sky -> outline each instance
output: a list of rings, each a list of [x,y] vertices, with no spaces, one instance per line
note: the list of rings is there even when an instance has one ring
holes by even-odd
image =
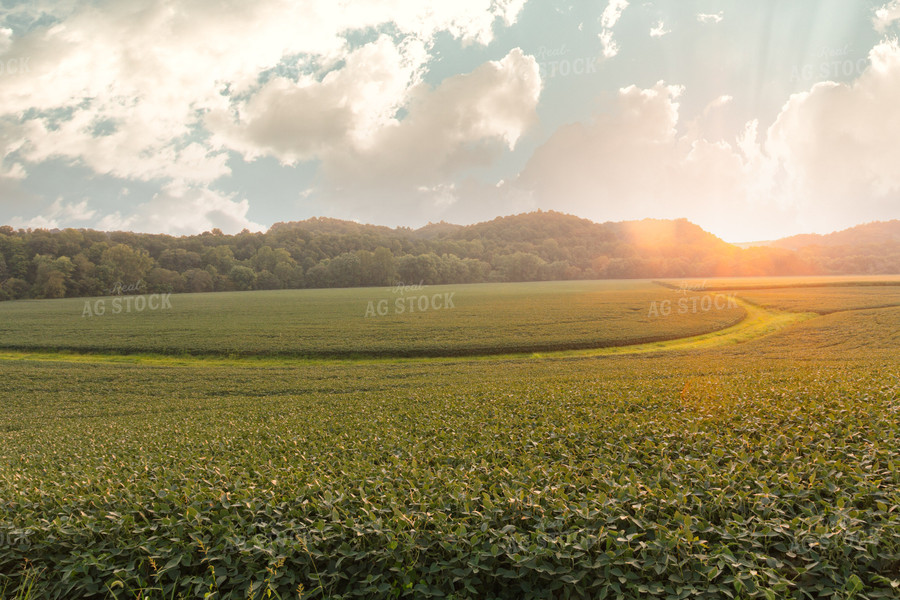
[[[321,216],[389,226],[419,227],[434,221],[468,224],[540,209],[560,211],[599,222],[654,218],[686,218],[729,242],[766,241],[799,233],[827,233],[867,222],[900,218],[900,0],[596,0],[570,3],[539,0],[108,0],[0,0],[0,223],[19,228],[85,228],[190,235],[217,228],[227,233],[267,230],[272,224]]]

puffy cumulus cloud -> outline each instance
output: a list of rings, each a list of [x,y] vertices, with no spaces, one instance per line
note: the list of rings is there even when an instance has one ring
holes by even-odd
[[[591,123],[573,123],[559,128],[534,154],[523,171],[517,184],[534,191],[544,201],[556,201],[577,212],[589,205],[603,205],[604,211],[589,211],[595,214],[609,212],[609,218],[624,218],[647,211],[661,198],[669,183],[665,180],[672,167],[673,152],[677,146],[678,102],[681,88],[660,83],[653,88],[641,89],[633,86],[620,90],[614,112],[599,114]]]
[[[810,226],[824,227],[843,220],[856,222],[877,219],[887,213],[900,211],[900,172],[897,168],[897,141],[900,137],[900,110],[896,101],[900,96],[900,45],[895,40],[882,42],[871,51],[869,68],[852,84],[825,82],[815,85],[810,91],[792,96],[769,131],[765,147],[768,154],[782,164],[786,173],[785,193],[803,206]]]
[[[471,219],[473,214],[490,216],[483,208],[498,205],[493,187],[473,179],[471,173],[488,166],[508,148],[514,148],[537,119],[536,109],[542,87],[537,61],[515,48],[500,60],[484,63],[471,72],[450,77],[435,87],[420,83],[412,88],[403,119],[391,119],[361,143],[346,136],[344,146],[336,145],[322,155],[319,177],[315,185],[301,194],[300,201],[319,203],[325,213],[366,222],[417,225],[439,218]],[[387,210],[391,220],[384,221]]]
[[[710,229],[735,232],[735,223],[742,229],[733,234],[738,238],[753,235],[752,230],[770,230],[769,204],[755,195],[751,182],[767,167],[768,159],[759,151],[752,131],[735,141],[709,140],[701,134],[702,127],[681,123],[678,100],[683,91],[681,87],[660,82],[648,90],[632,86],[620,90],[614,106],[607,112],[599,114],[589,123],[573,123],[559,129],[534,154],[518,178],[509,184],[521,194],[531,193],[538,206],[576,213],[599,221],[640,219],[650,215],[660,218],[688,218]],[[724,97],[712,102],[714,107],[728,102]]]
[[[474,43],[489,43],[497,20],[510,22],[516,18],[525,0],[459,0],[450,4],[441,0],[363,0],[352,5],[326,0],[263,0],[256,2],[205,0],[174,4],[166,0],[103,1],[94,4],[82,3],[45,26],[34,27],[19,37],[2,36],[9,55],[29,57],[30,73],[4,81],[4,93],[0,98],[0,115],[22,120],[26,143],[22,156],[34,162],[57,156],[86,164],[99,172],[144,179],[171,178],[198,184],[209,183],[227,172],[224,155],[206,139],[202,127],[206,113],[230,109],[234,98],[254,93],[264,72],[288,67],[306,72],[337,64],[349,56],[348,32],[385,28],[399,39],[416,39],[426,48],[440,31]]]
[[[730,139],[717,124],[721,112],[733,101],[728,95],[713,99],[695,119],[686,122],[680,118],[678,99],[682,88],[661,83],[647,90],[633,86],[620,90],[614,106],[587,123],[572,123],[557,130],[534,154],[518,178],[508,184],[524,195],[531,194],[539,206],[572,212],[598,220],[640,219],[648,215],[664,218],[686,217],[708,229],[723,232],[732,242],[766,238],[774,232],[785,236],[798,229],[820,231],[838,230],[850,223],[881,219],[900,210],[900,172],[897,168],[896,140],[900,138],[900,111],[895,100],[900,96],[900,44],[887,40],[871,50],[869,67],[853,84],[819,83],[806,92],[790,97],[771,126],[762,132],[758,121],[750,121],[740,133]]]
[[[121,211],[106,215],[98,221],[97,228],[104,230],[129,230],[176,235],[188,235],[217,228],[228,234],[236,233],[246,228],[252,231],[264,231],[266,227],[248,220],[249,204],[247,200],[234,201],[234,195],[222,195],[211,190],[174,183],[166,186],[149,201],[140,205],[130,214],[123,215]]]
[[[237,107],[237,119],[232,118],[230,110],[214,111],[207,116],[206,122],[219,144],[241,152],[247,160],[253,160],[263,155],[273,155],[288,164],[312,159],[345,146],[368,147],[377,131],[393,120],[398,109],[405,103],[410,87],[419,81],[422,67],[428,57],[422,42],[414,41],[399,47],[386,35],[360,48],[348,56],[343,67],[330,72],[320,81],[311,76],[301,77],[297,82],[283,77],[273,78],[245,103]]]
[[[628,0],[609,0],[608,4],[601,15],[600,21],[602,29],[599,35],[603,49],[604,57],[611,58],[618,54],[619,48],[613,37],[613,30],[620,18],[622,14],[629,4]]]
[[[521,137],[537,119],[536,109],[542,88],[537,61],[515,48],[501,60],[484,63],[469,73],[449,77],[434,89],[421,83],[412,90],[406,116],[401,120],[391,120],[365,144],[350,144],[324,156],[322,167],[322,192],[335,202],[369,204],[378,190],[386,196],[396,198],[399,192],[409,192],[410,202],[431,201],[438,207],[451,205],[462,195],[447,184],[450,176],[466,169],[488,165],[506,149],[514,148]]]
[[[49,219],[43,216],[39,215],[27,220],[20,217],[14,217],[9,221],[9,225],[15,229],[55,229],[60,228],[59,224],[57,221]]]
[[[36,163],[53,158],[66,158],[89,167],[96,173],[137,180],[174,179],[203,183],[210,182],[230,172],[226,164],[228,156],[226,152],[212,150],[198,142],[180,142],[161,140],[156,144],[147,145],[147,139],[163,137],[153,130],[150,122],[125,124],[116,120],[97,121],[97,112],[91,109],[76,110],[69,120],[59,123],[48,120],[36,120],[26,123],[22,129],[22,157],[28,161]],[[29,140],[41,140],[34,144]]]
[[[420,38],[431,38],[436,32],[445,31],[457,38],[473,43],[487,44],[492,41],[494,24],[498,20],[508,25],[514,23],[527,0],[457,0],[450,2],[443,0],[369,0],[345,6],[335,2],[333,20],[348,19],[343,13],[351,13],[354,21],[368,24],[395,23],[400,31],[413,34]]]
[[[374,181],[389,185],[411,183],[417,186],[434,184],[436,179],[462,168],[488,161],[504,147],[513,148],[525,130],[534,122],[542,84],[535,59],[516,48],[499,61],[489,61],[469,73],[452,76],[433,89],[421,82],[422,68],[427,56],[424,47],[416,42],[398,46],[385,36],[351,53],[342,69],[333,70],[323,80],[275,78],[237,109],[237,119],[227,111],[210,112],[206,121],[220,146],[239,150],[248,161],[269,154],[288,164],[304,160],[321,159],[325,179],[353,181],[347,185],[369,186]]]
[[[883,33],[896,21],[900,20],[900,0],[895,0],[884,5],[876,10],[873,20],[873,24],[878,32]]]
[[[88,208],[88,200],[83,200],[78,203],[65,203],[62,198],[57,198],[45,212],[28,220],[18,217],[12,218],[9,224],[15,228],[53,229],[66,227],[85,222],[93,218],[97,212]]]

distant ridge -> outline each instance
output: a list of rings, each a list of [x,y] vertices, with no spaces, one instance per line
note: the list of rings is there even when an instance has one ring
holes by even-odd
[[[844,230],[823,235],[817,234],[801,234],[781,239],[770,243],[769,246],[795,250],[811,246],[863,246],[896,242],[900,242],[900,220],[893,220],[889,221],[878,221],[860,225]]]
[[[431,284],[643,278],[648,279],[814,275],[875,275],[900,274],[900,221],[870,223],[827,235],[802,235],[762,244],[730,244],[685,219],[654,219],[600,223],[553,211],[535,211],[464,226],[439,221],[417,229],[379,226],[323,217],[272,225],[268,232],[225,235],[219,230],[184,236],[79,230],[20,230],[0,226],[0,300],[100,296],[128,286],[147,293],[385,286],[399,282]]]

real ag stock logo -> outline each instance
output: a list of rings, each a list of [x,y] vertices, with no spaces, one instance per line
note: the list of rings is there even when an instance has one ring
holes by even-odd
[[[841,47],[823,47],[812,55],[810,62],[800,65],[793,65],[790,83],[808,83],[818,81],[839,80],[843,78],[847,79],[861,76],[869,66],[869,59],[867,55],[861,56],[855,51],[849,43]]]
[[[719,311],[739,307],[735,295],[709,294],[701,296],[686,296],[687,291],[699,291],[706,288],[706,282],[698,286],[683,283],[678,289],[682,292],[683,296],[673,303],[671,300],[655,301],[651,303],[648,313],[648,317],[667,317],[673,314],[694,314],[715,310]]]
[[[172,308],[170,298],[172,293],[159,294],[122,296],[122,292],[140,292],[146,284],[141,279],[135,283],[125,285],[121,282],[117,282],[107,291],[114,296],[109,303],[109,314],[136,313],[147,311],[167,310]],[[107,314],[107,298],[100,298],[93,301],[85,300],[82,317],[103,316]]]
[[[454,292],[445,292],[433,294],[423,294],[407,296],[408,292],[424,291],[425,286],[421,283],[413,285],[406,285],[401,282],[392,288],[392,293],[400,296],[390,300],[386,299],[372,300],[368,301],[364,318],[419,312],[425,312],[431,310],[443,310],[456,308],[453,302]]]
[[[172,308],[170,299],[171,293],[155,294],[145,296],[125,296],[112,298],[109,304],[109,314],[136,313],[147,311],[167,310]],[[92,301],[85,301],[82,317],[102,316],[107,314],[107,305],[105,297]]]
[[[556,48],[548,48],[542,45],[535,54],[535,58],[538,62],[540,75],[542,80],[559,77],[594,75],[598,73],[597,67],[600,60],[598,56],[571,56],[571,50],[565,44]]]

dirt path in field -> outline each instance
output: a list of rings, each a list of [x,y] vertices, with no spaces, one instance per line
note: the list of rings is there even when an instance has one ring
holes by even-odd
[[[563,351],[552,353],[540,354],[545,357],[568,356],[597,356],[631,354],[665,351],[701,349],[726,346],[744,342],[771,334],[788,326],[820,316],[816,313],[795,313],[761,307],[734,296],[730,296],[744,309],[748,315],[737,324],[715,332],[666,341],[618,347],[612,347],[575,351]]]
[[[665,341],[603,348],[532,353],[523,352],[504,354],[427,358],[306,359],[283,357],[251,357],[233,358],[213,356],[174,356],[147,354],[120,355],[68,352],[56,352],[0,351],[0,361],[21,360],[48,362],[130,364],[164,366],[288,366],[299,362],[338,363],[352,362],[361,363],[399,363],[444,361],[503,360],[527,358],[539,358],[543,359],[638,354],[658,352],[712,348],[741,343],[767,335],[791,325],[819,316],[814,313],[794,313],[760,307],[734,296],[735,301],[747,312],[746,317],[735,325],[710,333]]]

